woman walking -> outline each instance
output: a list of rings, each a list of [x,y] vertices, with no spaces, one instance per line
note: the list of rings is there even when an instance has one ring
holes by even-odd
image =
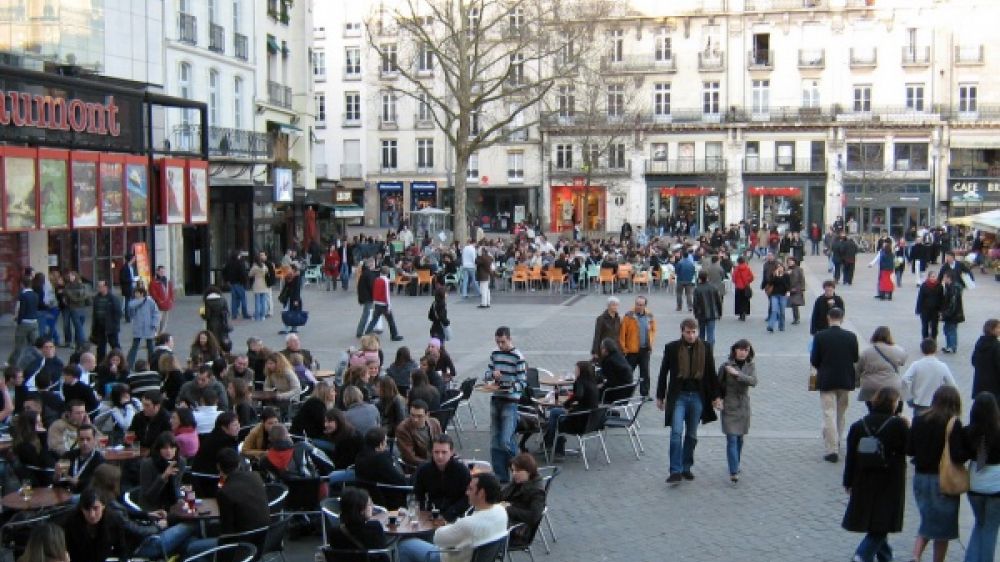
[[[265,317],[267,310],[267,300],[270,293],[270,288],[267,283],[268,271],[268,266],[259,254],[250,269],[248,275],[254,297],[254,321],[262,321]]]
[[[898,369],[906,363],[906,352],[899,346],[894,343],[889,326],[878,326],[870,338],[871,346],[861,353],[856,367],[856,371],[860,381],[859,401],[870,402],[879,390],[884,387],[892,387],[897,393],[902,394],[903,390],[902,380]]]
[[[995,396],[987,391],[976,395],[970,411],[970,424],[962,430],[962,439],[955,439],[949,443],[953,462],[960,463],[972,459],[969,466],[970,478],[970,487],[968,498],[975,520],[966,548],[965,562],[993,562],[998,533],[1000,529],[1000,465],[1000,413]]]
[[[794,257],[787,258],[788,270],[789,288],[788,305],[793,310],[793,320],[792,324],[796,325],[800,323],[800,315],[799,308],[805,304],[804,298],[806,287],[806,282],[804,274],[799,264],[799,260]]]
[[[133,332],[132,343],[127,358],[128,368],[133,370],[140,341],[145,339],[147,351],[147,361],[153,357],[154,339],[158,333],[160,314],[159,309],[144,287],[140,286],[134,290],[134,297],[128,302]]]
[[[731,483],[737,484],[741,471],[740,465],[744,436],[748,433],[751,414],[749,395],[749,388],[757,385],[757,378],[753,361],[754,351],[749,341],[742,338],[732,345],[728,360],[718,369],[721,382],[723,406],[721,417],[722,430],[726,437],[726,451]]]
[[[883,387],[873,397],[870,413],[851,426],[848,436],[843,479],[843,486],[850,496],[842,524],[844,530],[866,534],[852,557],[852,562],[887,562],[894,557],[887,540],[889,533],[899,533],[902,529],[905,501],[906,451],[909,429],[905,420],[895,415],[901,397],[894,387]],[[876,438],[881,445],[882,460],[875,454],[859,455],[859,444],[862,438]]]
[[[943,288],[938,279],[936,271],[928,271],[925,281],[919,286],[916,304],[915,313],[919,315],[921,323],[921,335],[922,339],[932,338],[936,341],[938,334],[938,325],[944,298]]]
[[[739,318],[740,321],[745,321],[746,317],[750,314],[750,309],[752,292],[751,285],[754,279],[753,273],[744,256],[737,258],[737,265],[732,273],[735,296],[735,313]]]
[[[895,277],[895,287],[902,287],[902,278],[905,270],[907,249],[907,245],[904,238],[900,238],[897,242],[894,255]]]
[[[430,332],[430,337],[445,341],[450,333],[450,321],[447,314],[446,293],[446,287],[437,287],[434,291],[434,299],[428,312],[428,319],[431,323]]]
[[[956,282],[951,272],[946,272],[941,278],[943,296],[941,318],[944,324],[943,329],[946,342],[942,352],[947,353],[956,353],[958,342],[958,324],[965,321],[961,284]]]
[[[766,290],[769,296],[771,309],[768,320],[767,331],[772,334],[776,326],[783,332],[785,328],[785,309],[787,305],[787,301],[790,288],[790,282],[789,277],[785,271],[784,266],[779,263],[775,266],[774,271],[768,282]]]
[[[933,541],[933,562],[944,562],[950,540],[958,539],[959,496],[943,495],[939,483],[939,466],[946,441],[962,440],[962,428],[958,418],[961,414],[961,398],[954,386],[941,386],[934,394],[930,408],[922,414],[914,417],[907,452],[911,456],[915,468],[912,485],[914,497],[920,514],[920,523],[912,554],[914,561],[919,562],[928,543]],[[945,434],[950,426],[953,427],[950,437]]]
[[[877,294],[875,298],[882,300],[892,300],[892,294],[895,287],[893,283],[893,279],[895,266],[895,255],[889,243],[884,243],[875,258],[869,265],[869,267],[877,263],[878,269]]]

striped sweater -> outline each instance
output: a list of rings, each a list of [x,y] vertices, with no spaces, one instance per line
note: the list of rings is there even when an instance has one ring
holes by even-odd
[[[516,348],[512,348],[508,351],[496,350],[491,353],[485,377],[487,382],[494,382],[493,375],[494,371],[499,371],[501,376],[498,382],[500,388],[493,394],[494,398],[514,401],[518,401],[527,384],[527,364],[522,354]]]

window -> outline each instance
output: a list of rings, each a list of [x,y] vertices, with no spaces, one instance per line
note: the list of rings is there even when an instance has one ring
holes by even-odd
[[[978,86],[974,84],[959,84],[959,112],[977,112],[977,94]]]
[[[557,144],[555,147],[555,155],[556,167],[557,169],[566,170],[571,169],[573,165],[573,152],[571,144]]]
[[[467,180],[474,182],[479,182],[479,164],[478,153],[472,153],[469,158],[468,163],[466,175]]]
[[[510,55],[509,60],[508,82],[512,85],[520,85],[524,83],[524,55],[519,53]]]
[[[794,171],[795,159],[795,146],[794,142],[775,142],[776,162],[776,171]]]
[[[608,153],[608,167],[612,169],[622,170],[627,167],[626,158],[626,146],[623,142],[610,145]]]
[[[711,171],[724,171],[724,162],[721,142],[706,142],[705,145],[706,170]]]
[[[178,79],[178,93],[180,98],[192,99],[191,86],[191,65],[188,63],[181,63],[179,66]],[[183,125],[188,126],[191,122],[191,112],[187,109],[181,109],[181,120]]]
[[[325,51],[321,50],[315,50],[313,53],[313,75],[315,80],[324,80],[326,75],[326,70]]]
[[[317,127],[325,127],[326,117],[326,105],[325,94],[321,93],[314,94],[314,99],[316,115],[316,123]]]
[[[665,62],[672,59],[671,37],[669,35],[669,30],[665,27],[660,27],[655,37],[655,42],[654,57],[656,62]]]
[[[871,107],[872,87],[869,85],[856,85],[854,88],[854,104],[853,106],[854,112],[871,112]]]
[[[576,50],[574,41],[569,35],[564,33],[562,39],[562,46],[559,52],[559,63],[566,65],[573,65],[576,61]]]
[[[894,147],[894,169],[898,171],[904,171],[915,170],[924,171],[928,170],[928,143],[896,143]]]
[[[471,137],[478,135],[481,131],[480,124],[480,113],[477,111],[470,114],[469,135]]]
[[[422,122],[431,121],[433,118],[431,111],[431,107],[426,93],[419,93],[417,100],[417,107],[418,111],[417,116],[417,120]]]
[[[623,51],[624,31],[619,29],[609,31],[609,62],[618,63],[623,61]]]
[[[398,140],[381,140],[381,167],[383,171],[396,171],[398,168]]]
[[[240,0],[233,0],[232,6],[233,16],[233,33],[239,33],[242,28],[241,22],[242,16],[241,4]]]
[[[218,0],[208,0],[208,10],[209,22],[213,23],[217,22],[219,18],[218,11]]]
[[[524,180],[524,151],[511,151],[507,153],[507,177],[509,182],[514,183],[522,183]]]
[[[243,80],[239,77],[235,77],[233,86],[234,98],[234,128],[238,130],[243,128],[243,122],[242,118],[243,114]]]
[[[745,146],[745,170],[752,172],[759,171],[759,153],[760,155],[759,141],[746,141]]]
[[[358,124],[361,119],[361,96],[359,92],[345,92],[345,122],[351,124]]]
[[[423,171],[428,171],[432,169],[434,165],[434,152],[433,139],[417,139],[417,168],[418,172]]]
[[[607,113],[609,118],[621,118],[624,113],[624,85],[618,84],[612,84],[608,86],[607,105]]]
[[[769,110],[769,80],[752,80],[752,113],[758,115],[768,114]]]
[[[398,59],[397,46],[394,44],[387,44],[382,46],[381,63],[381,72],[384,74],[394,74],[398,72]]]
[[[508,140],[513,141],[523,141],[528,139],[528,131],[525,127],[525,123],[524,112],[520,105],[516,103],[509,104],[509,111],[511,118],[507,126],[508,133]]]
[[[703,83],[703,113],[709,115],[715,115],[719,114],[720,98],[720,83],[717,81]]]
[[[434,65],[434,56],[432,48],[426,44],[421,44],[418,54],[418,72],[429,72],[433,71]]]
[[[659,162],[663,162],[667,161],[668,157],[668,147],[667,143],[651,143],[651,160]]]
[[[361,75],[361,52],[359,47],[349,47],[345,49],[345,78],[352,79],[359,79]]]
[[[920,112],[924,111],[924,84],[907,84],[905,88],[906,102],[906,108],[912,111]]]
[[[466,19],[467,35],[470,40],[474,39],[478,32],[481,14],[479,8],[475,7],[471,7],[468,11]]]
[[[559,87],[558,98],[558,114],[560,118],[572,118],[575,113],[575,87],[571,85],[564,85]]]
[[[519,6],[511,10],[508,15],[508,24],[509,28],[512,33],[519,33],[525,22],[524,8]]]
[[[361,34],[361,29],[362,25],[361,22],[347,22],[344,26],[344,37],[359,37]]]
[[[881,171],[884,166],[884,147],[882,143],[848,143],[847,150],[847,171]]]
[[[670,90],[671,86],[670,83],[656,83],[654,86],[653,104],[655,117],[668,117],[670,114],[671,94]]]
[[[396,94],[389,92],[383,92],[381,95],[381,122],[384,124],[395,124],[397,121],[396,103],[397,99]]]
[[[601,149],[599,145],[595,143],[582,145],[583,164],[591,169],[599,168],[600,160]]]
[[[819,81],[815,80],[804,80],[802,84],[802,106],[808,108],[819,108],[821,99],[820,94]]]
[[[219,120],[220,100],[219,81],[220,79],[218,71],[212,70],[209,73],[209,124],[212,126],[218,126]]]

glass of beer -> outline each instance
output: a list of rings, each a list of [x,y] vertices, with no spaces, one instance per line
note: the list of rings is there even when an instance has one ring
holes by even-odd
[[[103,435],[101,436],[100,436],[98,440],[99,448],[103,452],[107,447],[109,443],[109,439],[107,436]]]
[[[21,495],[24,501],[29,503],[32,498],[33,494],[33,489],[32,484],[30,480],[26,480],[22,485],[21,490]]]
[[[67,459],[60,459],[56,464],[56,478],[59,479],[68,476],[71,466],[71,462]]]

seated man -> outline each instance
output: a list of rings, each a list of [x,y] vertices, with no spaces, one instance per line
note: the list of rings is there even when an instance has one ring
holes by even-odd
[[[76,400],[81,401],[85,406],[87,412],[93,412],[99,407],[100,403],[93,389],[79,379],[80,372],[76,365],[69,365],[62,368],[62,390],[63,398],[67,403]]]
[[[96,468],[106,461],[97,448],[97,431],[92,425],[84,424],[78,428],[76,447],[61,456],[61,459],[69,461],[68,472],[62,473],[57,462],[56,475],[57,482],[67,486],[75,493],[79,493],[87,487]]]
[[[92,425],[84,403],[78,400],[74,400],[69,403],[67,412],[49,427],[47,438],[49,451],[57,455],[64,455],[77,445],[79,427]],[[97,438],[101,437],[98,432]]]
[[[212,388],[207,388],[201,392],[201,400],[198,406],[191,411],[196,422],[196,430],[199,434],[203,434],[211,432],[215,425],[216,420],[222,412],[218,408],[218,397]]]
[[[162,396],[159,390],[152,390],[145,393],[141,399],[142,410],[133,417],[129,430],[135,434],[140,446],[147,449],[151,448],[157,437],[165,431],[171,431],[169,412],[162,407]]]
[[[34,378],[40,386],[40,390],[28,393],[36,396],[44,406],[46,413],[53,412],[55,418],[60,417],[67,409],[66,403],[60,393],[53,390],[49,390],[49,388],[59,388],[51,385],[48,373],[41,373]]]
[[[411,401],[409,407],[409,417],[401,422],[395,430],[398,451],[400,456],[405,463],[412,466],[418,466],[430,460],[432,440],[442,432],[439,422],[435,419],[429,416],[427,403],[419,399]]]
[[[466,511],[469,505],[464,495],[471,477],[467,466],[455,458],[453,441],[450,435],[441,434],[434,438],[432,448],[432,460],[420,466],[414,476],[414,495],[426,504],[423,509],[438,508],[446,521],[454,521]]]
[[[309,350],[301,347],[301,343],[297,334],[293,333],[289,333],[286,337],[286,348],[280,351],[283,356],[291,362],[291,354],[298,353],[302,355],[303,361],[303,365],[310,369],[314,369],[316,368],[312,354]]]
[[[222,378],[222,382],[226,384],[236,378],[244,380],[249,388],[254,388],[255,372],[249,365],[249,358],[245,355],[237,355],[233,362],[224,372]]]
[[[169,333],[161,332],[154,340],[155,347],[148,363],[150,368],[154,370],[158,370],[160,363],[160,359],[165,355],[173,355],[174,339]]]
[[[200,396],[203,391],[210,388],[215,392],[218,400],[218,407],[224,411],[229,411],[227,394],[226,390],[222,384],[216,378],[211,364],[199,366],[195,380],[184,383],[181,387],[176,402],[179,406],[182,402],[186,402],[192,409],[202,402],[200,402]]]
[[[136,398],[141,399],[148,392],[157,391],[158,393],[162,384],[162,380],[158,372],[149,368],[148,362],[141,359],[136,361],[135,366],[135,370],[128,375],[126,381],[129,387],[131,395]]]
[[[23,370],[25,374],[25,384],[28,390],[32,390],[41,389],[40,385],[36,384],[35,377],[41,373],[48,373],[50,382],[56,380],[61,374],[64,367],[64,363],[56,354],[56,346],[50,338],[44,337],[40,337],[35,342],[35,347],[39,353],[29,364],[25,365]]]
[[[407,479],[388,449],[386,434],[385,430],[380,427],[369,429],[364,438],[364,447],[356,458],[355,465],[356,478],[367,482],[388,484],[401,486],[407,484]]]
[[[224,449],[231,449],[235,452],[238,444],[237,437],[239,430],[239,420],[234,412],[225,412],[217,416],[214,429],[207,435],[203,436],[200,440],[198,452],[191,463],[191,468],[193,472],[205,474],[217,474],[216,459],[220,451]],[[208,483],[200,480],[196,482],[196,494],[201,497],[214,497],[216,493]]]

